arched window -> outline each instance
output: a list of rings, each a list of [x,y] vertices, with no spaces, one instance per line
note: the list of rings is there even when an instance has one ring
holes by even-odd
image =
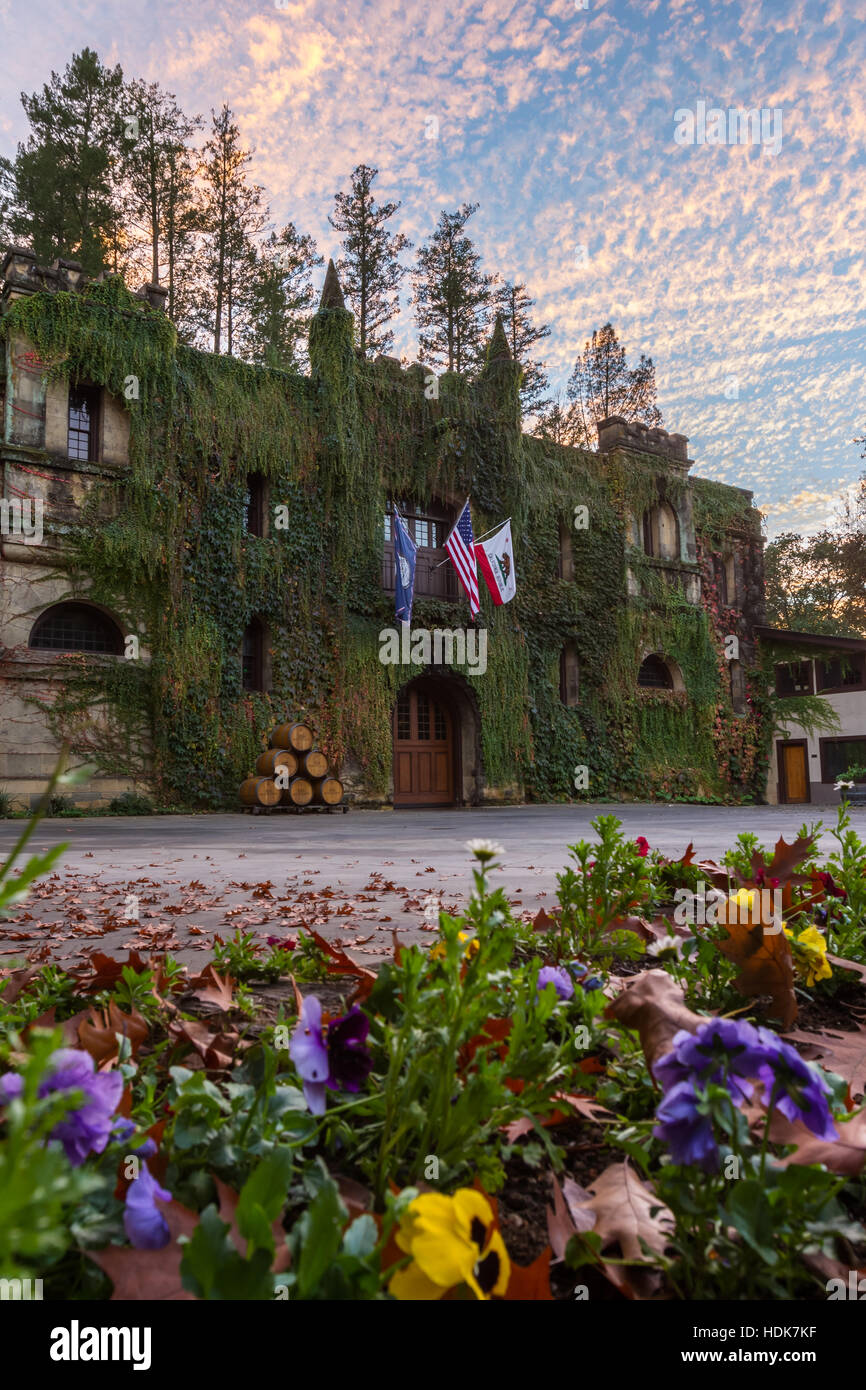
[[[663,502],[644,513],[642,526],[644,551],[648,555],[660,558],[678,560],[680,556],[680,546],[679,523],[676,513],[669,503]]]
[[[75,651],[104,654],[124,655],[124,636],[113,620],[97,608],[85,603],[66,602],[52,606],[37,619],[31,631],[28,646],[33,649],[69,652]]]
[[[672,673],[666,662],[659,656],[652,654],[644,658],[638,673],[638,685],[647,688],[674,690],[674,683]]]
[[[569,642],[563,647],[560,657],[560,699],[565,706],[572,707],[577,706],[579,702],[579,660],[574,642]]]
[[[244,630],[242,648],[242,684],[244,690],[260,692],[265,691],[265,627],[258,618],[253,618]]]

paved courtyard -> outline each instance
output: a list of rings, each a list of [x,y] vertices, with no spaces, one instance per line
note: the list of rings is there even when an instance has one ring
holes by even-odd
[[[40,823],[29,844],[31,853],[69,842],[55,874],[38,885],[14,920],[0,924],[0,957],[8,966],[14,958],[70,960],[96,947],[115,953],[132,946],[143,952],[166,949],[186,963],[201,962],[216,933],[226,940],[239,927],[264,937],[291,935],[306,922],[362,959],[391,953],[393,929],[409,940],[430,929],[423,912],[432,895],[447,910],[458,910],[472,884],[465,840],[476,837],[494,838],[506,849],[500,878],[517,910],[534,912],[555,900],[556,873],[566,865],[568,844],[592,835],[590,822],[599,813],[616,813],[630,836],[645,835],[652,845],[677,858],[692,840],[697,857],[719,857],[742,830],[751,830],[769,847],[781,836],[791,841],[804,821],[825,821],[820,843],[825,853],[833,844],[826,827],[836,821],[832,807],[724,807],[611,804],[607,805],[502,807],[459,810],[351,811],[347,814],[208,815],[64,819]],[[5,855],[22,829],[21,821],[0,821],[0,855]],[[866,810],[854,814],[866,834]]]

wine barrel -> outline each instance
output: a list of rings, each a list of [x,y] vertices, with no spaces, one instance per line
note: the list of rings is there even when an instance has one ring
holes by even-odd
[[[301,763],[306,774],[313,779],[324,778],[328,772],[328,764],[325,756],[319,749],[313,749],[301,757]]]
[[[340,803],[343,796],[343,785],[338,779],[331,777],[324,777],[313,783],[313,800],[314,804],[336,805]]]
[[[292,780],[288,787],[282,791],[280,798],[283,804],[293,804],[297,806],[307,805],[311,801],[313,794],[313,785],[306,777],[296,776]]]
[[[280,790],[270,778],[262,776],[247,778],[240,788],[239,795],[243,804],[252,806],[256,805],[270,807],[278,804],[280,797]]]
[[[302,753],[311,749],[314,741],[312,730],[306,725],[298,722],[292,724],[286,723],[278,726],[273,732],[269,741],[272,748],[292,749]]]
[[[284,769],[291,777],[298,772],[298,758],[291,749],[273,748],[259,754],[255,765],[257,773],[263,776],[274,776],[279,769]]]

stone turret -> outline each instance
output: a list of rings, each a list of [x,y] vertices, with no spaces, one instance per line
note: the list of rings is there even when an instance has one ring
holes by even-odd
[[[2,285],[0,301],[3,305],[20,296],[38,293],[81,292],[89,283],[101,283],[106,277],[104,273],[94,278],[88,276],[79,262],[59,257],[49,266],[41,266],[32,252],[25,248],[14,247],[8,249],[0,262],[0,281]],[[150,307],[164,310],[168,289],[148,282],[136,292],[136,297],[146,302]]]
[[[664,429],[650,427],[641,422],[626,420],[622,417],[614,415],[599,422],[597,427],[599,450],[604,453],[619,449],[660,455],[683,472],[687,473],[693,461],[688,456],[688,438],[681,434],[670,434]]]

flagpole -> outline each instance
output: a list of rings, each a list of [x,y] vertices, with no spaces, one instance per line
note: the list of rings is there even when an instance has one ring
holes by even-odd
[[[510,516],[503,521],[504,522],[498,524],[489,530],[480,537],[475,538],[475,543],[479,543],[505,526],[512,518]]]
[[[480,543],[488,537],[503,528],[512,518],[510,516],[502,522],[498,524],[482,535],[481,537],[475,538],[475,544]],[[444,564],[449,562],[447,558],[433,567],[438,568]]]

